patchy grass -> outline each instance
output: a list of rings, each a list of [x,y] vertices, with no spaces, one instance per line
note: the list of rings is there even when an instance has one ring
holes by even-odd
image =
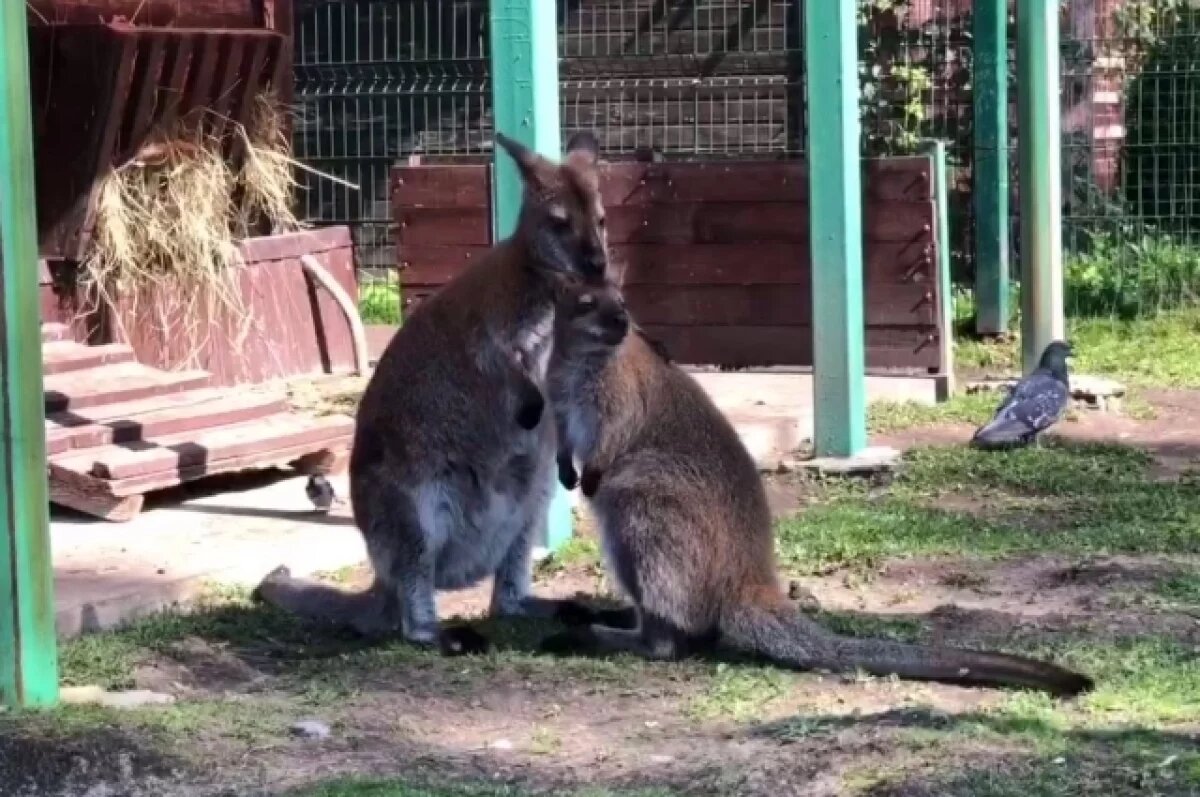
[[[488,784],[472,785],[423,786],[400,780],[342,779],[310,789],[295,792],[289,797],[524,797],[535,794],[545,794],[542,790],[535,791],[514,787]],[[555,789],[554,794],[564,797],[672,797],[679,792],[662,790],[612,790],[604,788],[583,788],[579,789]]]
[[[1194,573],[1180,573],[1168,578],[1160,580],[1154,585],[1154,593],[1170,605],[1183,608],[1200,607],[1200,574]]]
[[[914,427],[954,423],[980,425],[991,417],[1000,401],[1000,395],[991,393],[980,393],[972,394],[960,393],[947,400],[932,405],[913,401],[903,402],[880,401],[871,403],[868,408],[868,430],[874,434],[884,434]]]
[[[1147,480],[1148,455],[1137,449],[1112,445],[1051,442],[1042,447],[1009,452],[976,452],[964,447],[918,448],[907,453],[898,480],[882,494],[851,484],[832,482],[804,512],[778,523],[778,548],[785,565],[799,573],[821,573],[843,567],[874,569],[887,558],[944,555],[990,556],[1043,551],[1078,553],[1200,553],[1200,496],[1191,485]]]
[[[1075,353],[1072,364],[1073,371],[1083,373],[1109,375],[1133,385],[1190,388],[1200,387],[1200,359],[1194,356],[1194,342],[1200,330],[1200,308],[1190,308],[1143,319],[1127,320],[1112,318],[1069,319],[1068,336]],[[1012,372],[1020,369],[1020,343],[1017,336],[996,341],[983,341],[963,338],[956,341],[955,361],[958,368],[969,371]]]
[[[687,713],[693,720],[700,721],[722,718],[744,721],[758,717],[768,705],[786,695],[794,683],[795,675],[774,668],[737,665],[732,665],[722,662],[713,667],[713,675],[705,690],[693,698],[687,706]]]

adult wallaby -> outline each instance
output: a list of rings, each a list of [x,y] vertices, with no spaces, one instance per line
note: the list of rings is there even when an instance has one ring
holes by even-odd
[[[544,641],[546,651],[630,652],[653,658],[674,658],[722,645],[799,669],[862,670],[874,674],[963,684],[1025,686],[1070,696],[1091,687],[1091,679],[1047,663],[1007,655],[836,635],[796,610],[777,579],[770,512],[757,468],[731,424],[690,376],[667,362],[642,334],[629,334],[632,322],[615,287],[577,284],[564,286],[556,315],[555,341],[548,372],[549,397],[560,435],[559,476],[568,487],[576,481],[574,458],[582,464],[581,489],[596,514],[608,571],[634,607],[609,623],[575,627]]]
[[[294,577],[283,567],[267,576],[256,591],[261,599],[299,614],[349,624],[364,634],[385,634],[398,629],[414,644],[439,644],[446,653],[478,651],[487,641],[469,628],[441,627],[436,613],[435,589],[461,589],[494,575],[491,611],[496,614],[588,617],[587,611],[574,602],[531,597],[531,550],[545,525],[554,482],[554,428],[541,393],[551,346],[556,279],[566,274],[585,281],[604,281],[609,266],[597,169],[598,147],[595,137],[584,132],[569,140],[561,165],[498,133],[495,140],[516,162],[524,184],[523,204],[515,233],[413,310],[385,349],[359,405],[349,471],[354,519],[364,538],[374,573],[372,588],[356,594]]]

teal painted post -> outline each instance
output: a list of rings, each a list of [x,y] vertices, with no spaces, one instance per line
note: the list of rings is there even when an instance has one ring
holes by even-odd
[[[1019,171],[1021,249],[1022,354],[1025,373],[1035,368],[1041,352],[1050,341],[1064,337],[1061,208],[1061,154],[1059,20],[1059,0],[1022,0],[1017,7],[1017,69],[1018,73]]]
[[[865,402],[862,209],[856,0],[804,1],[808,112],[808,153],[811,197],[821,197],[809,203],[812,274],[812,318],[814,361],[814,442],[817,456],[848,457],[860,452],[866,445]]]
[[[1007,36],[1008,0],[975,0],[973,19],[974,154],[973,183],[975,220],[976,296],[976,331],[981,335],[997,335],[1006,332],[1010,318],[1009,297],[1009,259],[1008,48]]]
[[[937,268],[940,299],[939,310],[941,326],[949,336],[953,333],[953,315],[950,268],[949,187],[947,150],[945,142],[939,140],[928,143],[928,151],[930,155],[935,197],[936,225],[936,238],[938,251]],[[947,381],[947,393],[952,394],[954,389],[953,341],[940,341],[942,355],[940,369]]]
[[[0,290],[2,294],[0,324],[0,486],[0,505],[5,533],[0,545],[0,704],[22,707],[53,705],[58,699],[58,677],[51,551],[49,538],[43,390],[37,269],[37,244],[27,23],[24,2],[0,3],[0,93]]]
[[[561,136],[559,96],[556,4],[545,0],[491,0],[489,13],[492,98],[495,129],[521,142],[543,155],[557,160],[561,155]],[[522,196],[522,186],[518,172],[511,159],[497,150],[494,154],[493,205],[494,234],[497,240],[507,237],[515,229]],[[546,548],[557,551],[572,535],[572,511],[570,494],[559,485],[555,476],[555,492],[549,512]]]

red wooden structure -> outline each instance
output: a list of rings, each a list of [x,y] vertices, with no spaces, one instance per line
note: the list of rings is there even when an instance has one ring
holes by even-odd
[[[612,257],[623,273],[625,291],[633,316],[683,363],[731,367],[812,366],[812,348],[807,166],[801,161],[702,163],[613,163],[603,166],[602,185]],[[941,374],[951,331],[942,328],[942,292],[938,272],[936,205],[929,157],[868,160],[865,166],[865,301],[867,365],[873,371]],[[487,164],[402,166],[393,169],[393,203],[405,302],[420,302],[491,245],[490,168]]]
[[[270,379],[350,369],[355,364],[349,326],[336,300],[307,279],[300,260],[324,269],[352,298],[356,294],[349,231],[343,228],[251,239],[242,244],[241,289],[253,323],[244,341],[229,318],[178,319],[208,327],[197,370],[191,367],[192,343],[140,315],[156,309],[118,304],[119,325],[81,317],[73,276],[93,234],[99,179],[135,156],[153,135],[178,123],[202,126],[205,133],[225,140],[229,157],[239,156],[234,123],[246,124],[257,96],[270,89],[285,103],[291,99],[291,0],[30,0],[31,77],[35,127],[45,389],[51,501],[106,519],[124,521],[137,513],[147,492],[216,473],[289,464],[305,472],[325,472],[342,464],[354,422],[346,416],[315,418],[291,412],[282,387],[251,387]],[[131,340],[115,340],[113,329],[132,329]],[[234,394],[218,388],[245,385]]]

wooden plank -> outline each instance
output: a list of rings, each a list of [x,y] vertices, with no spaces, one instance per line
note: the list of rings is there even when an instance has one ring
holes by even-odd
[[[490,208],[491,200],[488,185],[489,165],[479,164],[468,165],[402,166],[393,167],[390,176],[392,202],[406,208]]]
[[[316,455],[323,459],[327,458],[336,463],[345,460],[352,432],[348,431],[341,438],[320,443],[301,444],[256,452],[242,456],[214,460],[197,466],[158,472],[125,480],[106,482],[109,490],[117,496],[135,495],[168,488],[209,476],[238,471],[288,466],[304,457]]]
[[[61,374],[111,364],[128,362],[133,359],[133,352],[131,348],[122,344],[111,344],[92,346],[83,345],[72,341],[63,340],[43,343],[42,351],[43,375]]]
[[[44,378],[45,405],[47,414],[95,406],[99,404],[133,400],[168,394],[205,386],[210,377],[205,371],[169,372],[158,371],[137,363],[121,363],[99,367],[80,372],[50,375]]]
[[[685,364],[720,365],[730,367],[765,367],[781,365],[811,366],[813,351],[811,328],[798,326],[680,326],[644,325],[646,332],[663,343],[675,361]],[[868,327],[866,331],[866,363],[868,368],[878,370],[935,373],[940,363],[935,329]]]
[[[493,247],[487,245],[461,246],[431,246],[406,244],[397,247],[401,277],[404,284],[424,284],[441,285],[458,274],[470,264],[487,255]]]
[[[657,204],[717,200],[724,202],[808,202],[808,167],[804,161],[765,160],[741,162],[657,163],[618,162],[601,165],[601,193],[606,206]],[[490,197],[487,186],[487,166],[482,164],[397,166],[391,171],[392,201],[404,208],[490,208]],[[933,199],[928,158],[906,157],[864,160],[864,182],[866,195],[871,201],[888,202],[900,201],[917,202]]]
[[[31,12],[29,18],[31,24],[96,24],[122,18],[140,26],[194,26],[220,28],[251,28],[257,23],[254,11],[257,0],[150,0],[25,0]]]
[[[803,242],[808,241],[808,214],[806,205],[799,203],[688,202],[684,203],[643,206],[610,206],[606,213],[609,244],[644,243],[683,244]],[[878,209],[868,208],[864,233],[866,241],[911,242],[921,238],[931,240],[933,207],[931,202],[892,202]],[[444,228],[432,222],[414,221],[413,226],[423,223],[419,237],[422,242],[447,243]]]
[[[808,240],[808,207],[801,203],[784,202],[762,203],[720,201],[648,205],[609,206],[606,216],[609,244],[690,244],[804,242]],[[413,207],[396,208],[397,240],[400,246],[482,246],[490,243],[490,227],[487,211],[481,208]],[[933,207],[931,202],[892,202],[868,208],[864,235],[868,241],[911,243],[931,240]]]
[[[623,285],[656,284],[704,284],[723,285],[791,283],[805,281],[811,267],[807,243],[775,242],[748,244],[617,244],[610,247],[611,265],[622,273]],[[870,242],[865,250],[864,277],[868,283],[888,284],[931,283],[934,279],[933,245],[931,239],[905,243]],[[406,287],[439,287],[491,250],[485,246],[439,246],[407,245],[399,248],[401,279]]]
[[[284,411],[289,406],[284,393],[273,391],[240,391],[236,393],[214,389],[203,389],[179,394],[97,407],[87,410],[52,414],[46,421],[48,455],[56,455],[69,450],[128,443],[154,437],[242,422]]]
[[[151,129],[161,76],[166,57],[166,37],[159,35],[152,35],[141,40],[138,49],[137,75],[132,86],[137,89],[138,95],[132,112],[126,115],[126,125],[123,132],[122,141],[123,154],[132,156],[141,145]]]
[[[144,503],[144,497],[140,494],[117,496],[113,494],[109,483],[84,474],[79,474],[60,468],[50,463],[48,470],[49,501],[53,504],[68,508],[94,517],[112,522],[126,522],[139,515]]]
[[[316,227],[301,231],[246,239],[239,244],[239,250],[246,261],[262,263],[276,261],[297,259],[307,254],[316,256],[330,251],[350,249],[354,246],[350,228],[344,225]]]
[[[129,480],[182,469],[203,467],[207,462],[251,456],[259,452],[306,445],[315,446],[314,450],[344,437],[353,427],[353,420],[343,416],[308,417],[296,414],[281,413],[247,422],[200,431],[188,431],[120,445],[105,446],[56,456],[51,460],[60,467],[111,481]]]
[[[681,285],[731,285],[788,284],[808,281],[811,269],[809,248],[806,242],[773,242],[769,243],[671,244],[628,244],[612,246],[610,250],[612,265],[622,273],[623,285],[627,287],[646,284]],[[914,242],[868,242],[864,262],[864,280],[869,284],[883,285],[932,284],[935,273],[931,240]],[[432,267],[403,272],[406,283],[414,275],[439,275],[440,271]],[[427,262],[436,263],[438,269],[448,270],[449,258],[438,261],[431,257]],[[412,256],[418,256],[429,250],[421,250]]]
[[[198,35],[181,35],[172,49],[172,58],[167,80],[161,88],[158,105],[161,109],[157,122],[163,129],[169,129],[175,122],[179,115],[186,87],[192,70],[194,55],[197,44]]]
[[[763,326],[807,326],[811,324],[813,305],[810,281],[795,284],[765,284],[730,286],[641,285],[626,288],[624,293],[632,315],[639,323],[650,325]],[[870,324],[881,326],[915,326],[923,328],[937,323],[937,306],[932,288],[916,285],[888,285],[866,291],[864,312]]]
[[[750,161],[727,163],[716,162],[647,164],[626,162],[607,164],[602,167],[601,192],[606,206],[694,202],[717,200],[724,202],[787,202],[808,203],[808,165],[801,161]],[[933,198],[928,160],[921,157],[864,161],[864,178],[865,193],[869,202],[924,201]]]
[[[467,208],[441,207],[419,208],[398,207],[393,209],[397,226],[396,239],[399,246],[418,245],[464,245],[468,246],[491,245],[491,226],[490,211],[483,208]]]
[[[213,112],[209,115],[212,135],[219,140],[224,134],[231,117],[230,110],[237,98],[239,82],[252,83],[255,76],[243,70],[245,56],[249,43],[245,38],[237,37],[221,42],[222,58],[225,64],[219,79],[214,85],[210,100],[206,105]]]

